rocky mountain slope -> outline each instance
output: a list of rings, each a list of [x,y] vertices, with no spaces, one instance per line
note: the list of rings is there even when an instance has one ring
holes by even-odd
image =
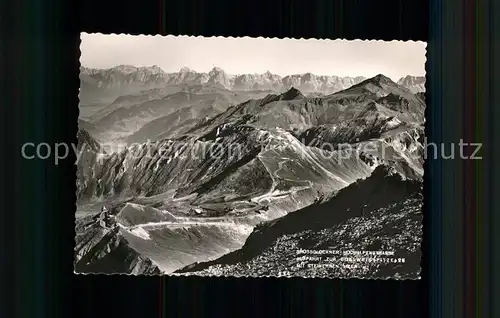
[[[307,277],[323,277],[418,278],[420,271],[420,250],[422,218],[421,212],[422,200],[422,184],[417,181],[408,180],[386,166],[379,166],[368,178],[358,181],[339,191],[337,195],[324,202],[317,203],[278,219],[258,225],[246,241],[242,248],[213,261],[191,265],[176,272],[200,275],[271,276],[285,275]],[[349,251],[365,251],[365,257],[375,259],[370,252],[385,251],[393,251],[392,259],[399,262],[356,262],[348,259]],[[332,253],[300,255],[300,250],[329,251]],[[308,256],[313,259],[304,260]],[[404,258],[404,262],[398,261]]]

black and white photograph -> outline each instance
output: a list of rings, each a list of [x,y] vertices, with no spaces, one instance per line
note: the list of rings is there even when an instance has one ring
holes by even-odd
[[[76,156],[76,195],[74,269],[76,274],[115,274],[197,276],[398,279],[420,279],[424,164],[426,147],[425,134],[425,79],[426,43],[418,41],[339,40],[329,39],[228,38],[221,37],[114,35],[81,33],[79,111]]]

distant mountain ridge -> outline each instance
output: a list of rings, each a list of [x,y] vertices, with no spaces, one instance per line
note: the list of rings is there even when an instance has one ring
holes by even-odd
[[[367,79],[361,76],[349,77],[318,75],[310,73],[288,75],[283,77],[272,73],[268,71],[262,74],[247,74],[229,75],[221,68],[215,67],[207,73],[194,71],[186,67],[181,68],[178,72],[170,73],[164,71],[156,65],[149,67],[137,67],[130,65],[120,65],[109,69],[96,69],[81,67],[80,78],[83,86],[93,86],[101,89],[130,87],[135,86],[156,87],[168,85],[191,84],[203,84],[207,83],[221,86],[226,89],[237,90],[265,90],[284,91],[292,87],[296,88],[305,93],[318,92],[325,94],[331,94],[348,88]],[[411,86],[421,82],[416,76],[409,76],[418,79],[414,81],[406,80]]]

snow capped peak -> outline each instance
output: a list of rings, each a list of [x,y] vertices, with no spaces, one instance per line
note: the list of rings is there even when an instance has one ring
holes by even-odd
[[[214,66],[210,72],[209,71],[208,75],[213,78],[214,77],[228,77],[224,70],[218,67],[216,67]]]
[[[225,75],[225,71],[221,68],[216,66],[214,66],[210,72],[209,71],[209,75],[211,73],[224,73]]]
[[[164,73],[162,69],[157,65],[153,65],[153,66],[146,67],[142,67],[135,70],[137,71],[141,71],[145,73],[147,73],[152,75],[161,74],[159,73]]]
[[[400,79],[398,81],[399,84],[421,84],[425,83],[425,77],[423,76],[419,76],[405,75],[407,76],[403,77]]]
[[[407,75],[407,76],[400,78],[397,83],[407,88],[414,93],[425,92],[425,83],[426,81],[425,76],[417,76]]]
[[[405,86],[409,86],[423,84],[424,86],[425,82],[425,77],[423,76],[414,76],[408,75],[398,80],[398,84]]]
[[[135,66],[129,65],[119,65],[117,66],[112,68],[112,70],[118,71],[124,73],[132,73],[138,70],[137,69]]]
[[[225,87],[226,88],[231,89],[232,85],[231,81],[229,77],[225,72],[225,71],[218,67],[214,66],[212,70],[208,73],[209,78],[208,82],[214,84],[219,84]]]

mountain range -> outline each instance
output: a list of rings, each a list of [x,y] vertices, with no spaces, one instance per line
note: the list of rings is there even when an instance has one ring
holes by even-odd
[[[85,149],[77,168],[77,234],[75,252],[75,269],[82,272],[151,274],[164,273],[208,275],[277,275],[285,269],[290,275],[315,275],[331,277],[390,277],[417,278],[420,272],[421,215],[424,141],[425,101],[423,96],[381,74],[371,78],[354,80],[338,91],[311,95],[298,87],[313,88],[312,75],[301,77],[301,86],[292,85],[281,91],[270,85],[264,90],[237,91],[232,88],[241,82],[218,69],[205,75],[185,69],[176,74],[166,74],[158,68],[121,67],[107,71],[85,70],[84,75],[94,80],[94,86],[82,85],[80,94],[96,95],[96,88],[110,90],[137,85],[144,89],[134,94],[121,95],[80,123],[79,149]],[[297,248],[393,250],[397,256],[409,260],[403,265],[364,265],[355,269],[337,264],[333,272],[298,267],[292,254]],[[102,154],[98,149],[101,143],[97,137],[126,123],[142,122],[141,127],[125,138],[135,139],[122,150]],[[103,227],[97,217],[102,206],[108,207],[115,223],[112,227]],[[259,83],[283,83],[285,79],[264,82],[274,76],[270,73],[259,76]]]
[[[316,76],[310,73],[282,77],[270,73],[229,76],[221,68],[215,68],[207,73],[199,73],[183,67],[178,73],[166,73],[158,67],[138,67],[123,65],[104,70],[82,68],[80,96],[80,124],[85,127],[92,126],[90,130],[100,141],[117,141],[128,143],[174,137],[184,132],[199,120],[212,117],[224,111],[229,107],[249,100],[262,98],[270,94],[283,93],[293,87],[310,98],[320,98],[347,89],[364,81],[363,77]],[[423,78],[408,76],[399,80],[399,85],[409,88],[411,92],[420,92],[425,88],[422,83]]]
[[[288,75],[283,77],[272,73],[268,71],[262,74],[247,74],[229,75],[221,68],[215,67],[207,73],[194,71],[186,67],[181,68],[178,72],[170,73],[164,72],[159,66],[143,67],[138,67],[127,65],[120,65],[109,69],[94,69],[82,67],[80,75],[83,91],[94,92],[98,90],[109,89],[114,90],[155,88],[168,85],[191,84],[209,84],[218,85],[226,89],[247,91],[268,90],[281,92],[293,87],[305,93],[315,93],[330,94],[342,90],[359,83],[367,78],[359,76],[347,77],[316,75],[311,73]],[[415,90],[417,92],[425,90],[425,78],[408,75],[397,82],[402,85]]]

